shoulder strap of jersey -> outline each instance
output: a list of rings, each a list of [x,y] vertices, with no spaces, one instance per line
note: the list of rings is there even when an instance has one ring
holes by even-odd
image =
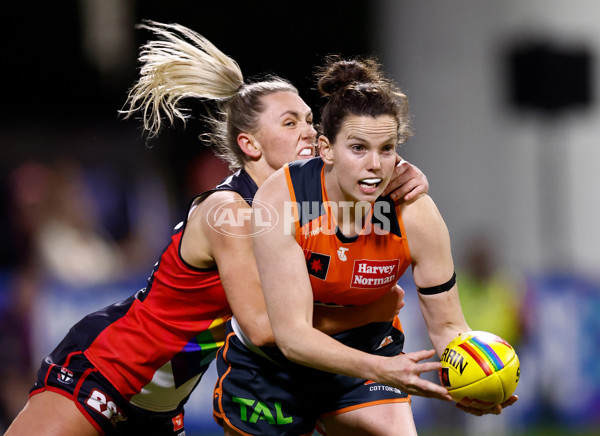
[[[321,174],[324,163],[320,157],[293,162],[284,166],[286,179],[292,202],[296,204],[295,211],[297,212],[296,221],[300,227],[322,214],[321,208],[323,203],[321,184]]]
[[[374,226],[378,226],[383,229],[397,236],[402,237],[403,232],[400,215],[400,209],[391,198],[390,196],[384,196],[377,199],[373,205],[373,213],[371,222]]]
[[[190,201],[190,208],[193,204],[197,204],[205,200],[211,194],[218,191],[233,191],[237,193],[251,206],[254,197],[258,189],[257,185],[244,169],[240,169],[224,179],[214,188],[197,195]]]
[[[254,180],[250,177],[246,171],[242,168],[226,178],[218,185],[215,188],[212,192],[222,190],[227,190],[237,192],[250,206],[258,189],[258,187]]]

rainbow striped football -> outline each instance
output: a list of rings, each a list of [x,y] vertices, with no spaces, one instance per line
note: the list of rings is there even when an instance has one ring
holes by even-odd
[[[459,335],[448,344],[441,357],[442,368],[440,370],[441,383],[447,388],[455,401],[466,406],[479,409],[488,409],[507,400],[514,392],[518,384],[520,375],[520,366],[518,357],[512,346],[503,339],[492,333],[481,331],[471,331]]]

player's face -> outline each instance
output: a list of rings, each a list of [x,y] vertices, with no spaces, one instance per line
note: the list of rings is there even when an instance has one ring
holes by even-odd
[[[291,92],[278,92],[265,96],[262,100],[265,108],[260,117],[258,130],[254,135],[261,147],[264,156],[268,165],[274,171],[280,168],[286,163],[299,159],[307,159],[315,156],[315,146],[316,132],[313,126],[313,117],[311,109],[299,96]]]
[[[397,132],[398,123],[392,115],[384,115],[376,117],[349,115],[344,121],[334,143],[323,149],[323,153],[331,158],[325,162],[332,163],[332,172],[335,176],[334,188],[341,196],[338,200],[353,201],[373,201],[381,194],[391,179],[396,162],[396,153],[395,148],[398,141]]]

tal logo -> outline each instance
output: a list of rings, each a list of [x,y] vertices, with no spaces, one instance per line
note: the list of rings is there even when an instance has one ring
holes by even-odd
[[[255,423],[259,420],[264,420],[273,425],[283,425],[293,423],[293,417],[289,416],[285,416],[281,402],[276,402],[271,405],[261,401],[257,401],[253,399],[249,399],[238,397],[232,397],[233,402],[240,405],[240,419],[246,422]]]

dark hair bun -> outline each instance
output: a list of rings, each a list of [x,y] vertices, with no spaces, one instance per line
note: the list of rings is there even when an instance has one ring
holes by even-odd
[[[324,96],[329,96],[354,84],[361,83],[370,83],[382,81],[382,77],[379,64],[374,59],[356,60],[343,60],[336,56],[331,56],[327,58],[325,66],[317,73],[318,81],[317,83],[319,92]]]

